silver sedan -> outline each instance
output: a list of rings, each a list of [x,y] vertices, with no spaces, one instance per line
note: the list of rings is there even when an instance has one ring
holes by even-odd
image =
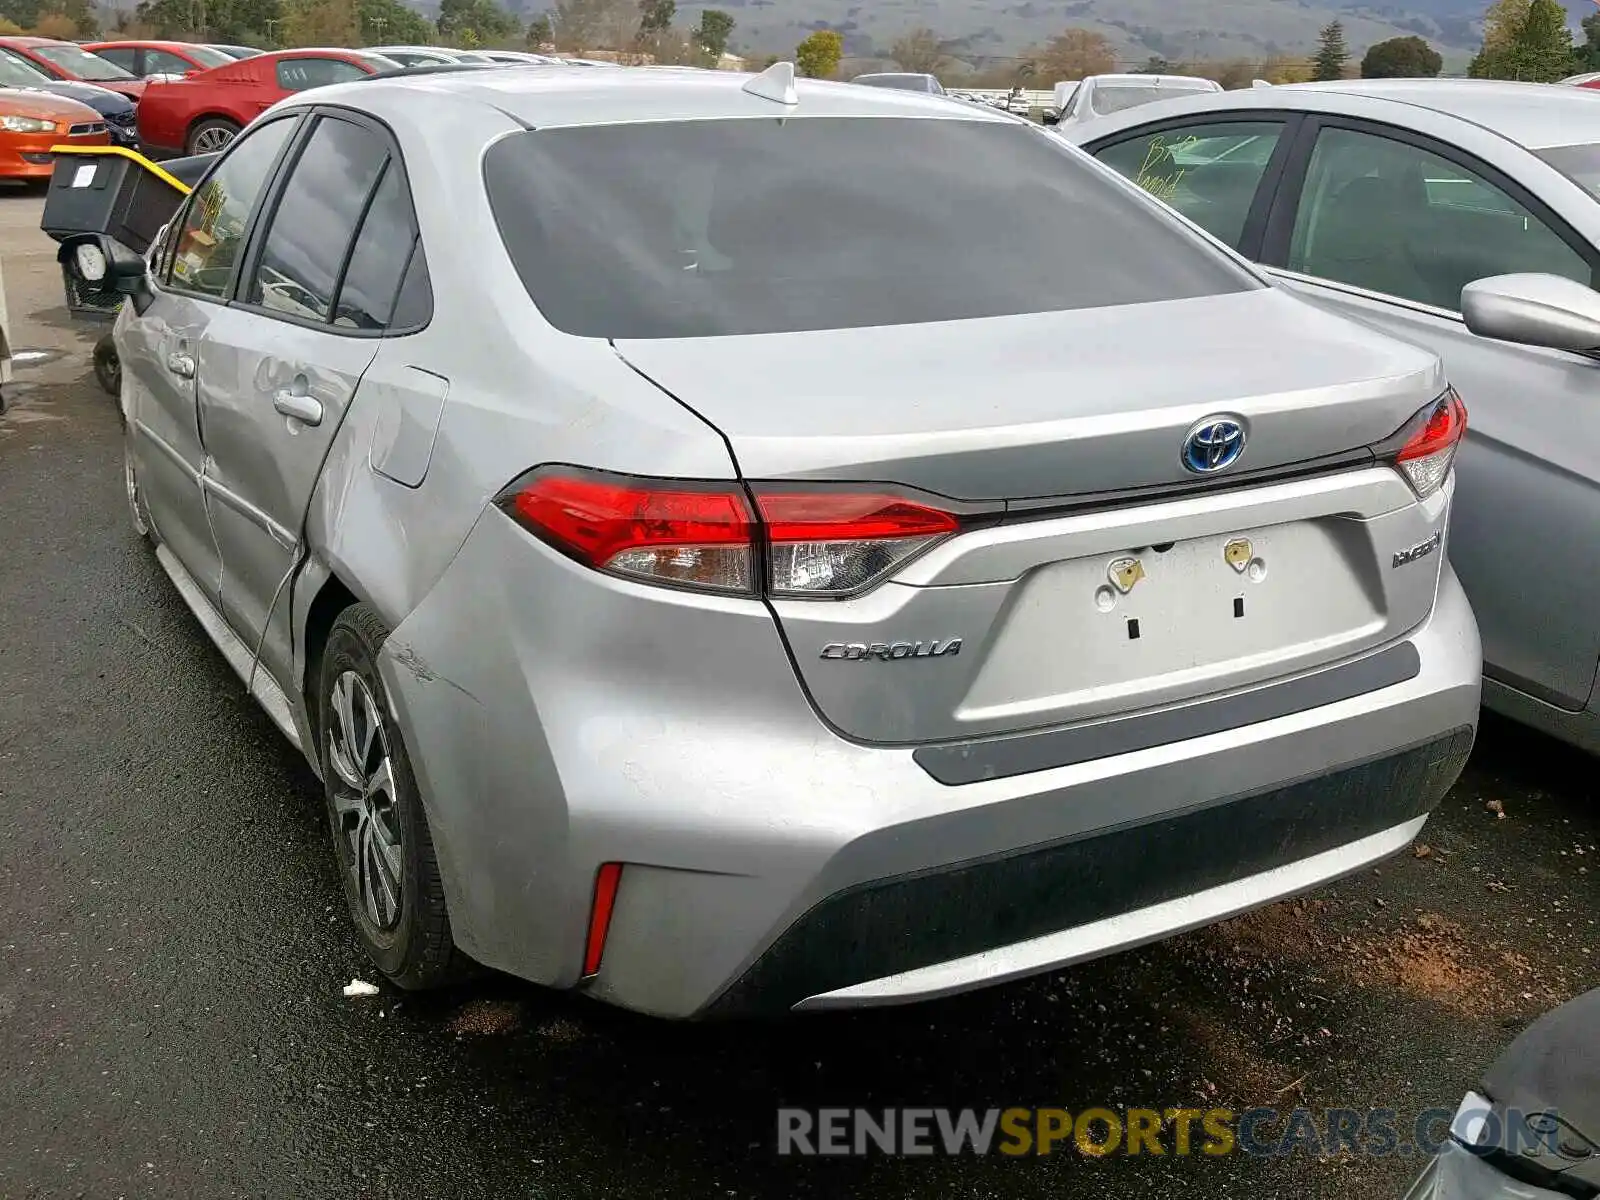
[[[1490,707],[1600,754],[1600,296],[1592,290],[1600,257],[1600,93],[1579,88],[1484,81],[1390,80],[1258,88],[1170,100],[1072,128],[1065,136],[1152,192],[1310,300],[1438,352],[1472,411],[1449,552],[1479,619],[1485,655],[1485,701]]]
[[[997,113],[906,92],[801,81],[783,63],[762,75],[527,66],[368,80],[287,99],[235,140],[142,262],[104,242],[78,258],[131,295],[117,323],[132,517],[211,638],[320,775],[354,924],[377,967],[406,988],[447,980],[465,957],[533,980],[667,1016],[899,1003],[1052,969],[1300,892],[1407,846],[1462,767],[1478,718],[1479,650],[1472,615],[1440,551],[1466,413],[1434,356],[1301,302],[1046,131]]]

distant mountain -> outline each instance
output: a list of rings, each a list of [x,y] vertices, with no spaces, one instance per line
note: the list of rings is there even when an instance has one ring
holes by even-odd
[[[678,13],[683,23],[693,23],[703,7],[726,9],[737,21],[733,42],[741,50],[758,53],[788,53],[812,28],[829,27],[844,34],[847,55],[858,57],[887,56],[894,41],[909,30],[926,26],[950,41],[958,54],[990,60],[1017,56],[1069,26],[1087,27],[1106,34],[1127,66],[1141,65],[1153,55],[1171,60],[1260,58],[1275,54],[1306,54],[1313,48],[1318,30],[1336,15],[1344,21],[1349,48],[1357,58],[1374,42],[1415,33],[1429,40],[1457,70],[1479,46],[1485,0],[1402,0],[1398,4],[1342,3],[1337,0],[1189,0],[1177,5],[1168,0],[872,0],[679,0]],[[1574,22],[1597,9],[1589,0],[1565,0]]]

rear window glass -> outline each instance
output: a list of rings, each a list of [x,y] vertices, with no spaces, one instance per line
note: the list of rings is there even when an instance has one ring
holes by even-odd
[[[1535,154],[1595,195],[1600,197],[1600,144],[1577,144],[1536,150]]]
[[[1140,303],[1250,290],[1263,284],[1047,134],[1007,122],[890,118],[806,118],[658,122],[531,131],[499,140],[485,156],[485,186],[508,252],[533,301],[556,328],[579,336],[637,339],[730,335],[920,323]]]
[[[111,62],[70,43],[53,43],[33,46],[33,53],[82,80],[93,81],[129,80],[135,77],[131,73]]]
[[[190,44],[186,47],[186,51],[193,60],[205,68],[209,68],[230,64],[236,60],[226,53],[207,46]]]
[[[1091,105],[1097,114],[1106,115],[1153,102],[1171,99],[1181,95],[1210,89],[1199,86],[1168,85],[1160,86],[1111,85],[1107,86],[1097,86],[1091,93]]]

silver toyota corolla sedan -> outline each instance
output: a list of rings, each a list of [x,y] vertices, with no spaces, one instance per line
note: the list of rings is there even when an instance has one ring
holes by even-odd
[[[1486,701],[1491,708],[1600,754],[1600,340],[1600,156],[1600,91],[1488,80],[1393,80],[1271,87],[1186,97],[1077,126],[1066,135],[1319,304],[1436,351],[1472,407],[1473,423],[1462,452],[1451,555],[1482,627]]]
[[[1000,114],[911,93],[795,80],[783,64],[764,74],[525,67],[377,80],[305,93],[270,110],[230,146],[144,260],[86,255],[133,297],[117,323],[133,518],[209,635],[321,776],[354,922],[376,966],[405,988],[438,983],[469,958],[535,981],[669,1017],[898,1003],[1043,971],[1202,924],[1340,876],[1407,845],[1463,765],[1478,717],[1479,649],[1474,620],[1442,552],[1465,411],[1432,355],[1305,304],[1053,135]]]

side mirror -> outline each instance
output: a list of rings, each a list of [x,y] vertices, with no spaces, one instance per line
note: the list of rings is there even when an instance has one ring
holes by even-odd
[[[144,313],[151,299],[147,264],[144,258],[114,239],[101,233],[71,240],[62,246],[60,257],[74,277],[88,288],[99,290],[110,289],[130,297],[137,312]]]
[[[1461,311],[1468,329],[1479,336],[1519,344],[1585,353],[1600,350],[1600,294],[1578,282],[1557,275],[1526,273],[1495,276],[1471,282],[1461,292]]]
[[[1048,111],[1043,114],[1042,120],[1045,125],[1050,126],[1058,125],[1060,121],[1060,114],[1055,112]]]

